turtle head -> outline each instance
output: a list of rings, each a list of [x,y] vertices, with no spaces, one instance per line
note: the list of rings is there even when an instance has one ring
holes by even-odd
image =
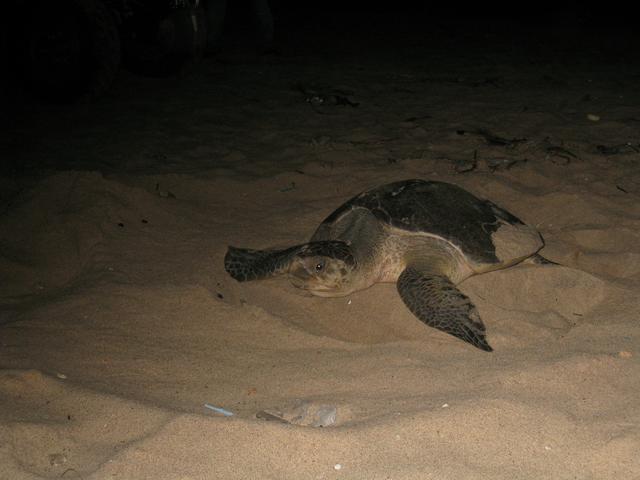
[[[293,285],[318,296],[329,297],[347,295],[353,291],[353,281],[356,275],[356,262],[349,245],[341,241],[318,241],[303,245],[292,260],[289,271],[289,275]]]

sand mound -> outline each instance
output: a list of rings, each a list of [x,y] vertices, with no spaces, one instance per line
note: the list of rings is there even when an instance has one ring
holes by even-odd
[[[124,228],[142,231],[149,215],[157,213],[160,200],[150,193],[137,188],[130,188],[117,181],[107,179],[99,173],[85,172],[65,172],[46,178],[13,201],[12,209],[0,219],[0,246],[2,267],[1,292],[4,297],[47,293],[60,288],[68,288],[85,281],[86,276],[97,276],[110,273],[105,251],[108,243],[122,234]]]
[[[35,370],[23,371],[1,370],[0,375],[0,389],[2,401],[5,405],[15,405],[10,413],[5,408],[0,414],[1,419],[0,434],[6,443],[0,452],[0,478],[53,478],[63,476],[86,476],[120,451],[135,443],[157,429],[169,419],[169,414],[158,409],[107,395],[99,394],[69,385],[63,378],[53,378]]]

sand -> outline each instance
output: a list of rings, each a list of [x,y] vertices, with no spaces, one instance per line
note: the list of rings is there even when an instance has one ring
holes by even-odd
[[[396,33],[395,42],[365,37],[347,44],[329,35],[287,45],[279,57],[232,56],[223,63],[207,60],[181,79],[145,79],[122,73],[109,97],[73,106],[27,107],[7,133],[11,163],[3,173],[0,225],[0,480],[56,478],[103,479],[640,479],[640,186],[638,66],[625,39],[607,49],[559,28],[545,36],[503,36],[434,26],[430,32]],[[306,240],[319,222],[339,204],[363,189],[409,177],[453,182],[504,207],[539,229],[547,242],[542,253],[559,266],[522,265],[468,279],[461,286],[483,316],[494,353],[486,353],[418,322],[402,303],[393,284],[380,284],[344,298],[327,299],[304,296],[284,279],[239,284],[226,275],[222,261],[228,244],[256,248],[294,244]],[[354,105],[315,104],[306,101],[312,89],[331,98],[347,96]],[[494,145],[486,131],[508,141]],[[227,417],[204,404],[233,413]]]

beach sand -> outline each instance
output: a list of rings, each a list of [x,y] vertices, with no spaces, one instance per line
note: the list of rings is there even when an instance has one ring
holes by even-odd
[[[108,97],[74,106],[29,107],[4,136],[10,141],[11,166],[3,172],[0,226],[0,479],[438,479],[640,479],[640,139],[640,66],[627,58],[634,50],[577,41],[571,32],[555,31],[566,43],[514,34],[511,39],[481,31],[466,33],[435,28],[427,32],[345,42],[326,33],[323,41],[290,44],[276,57],[233,56],[223,63],[209,59],[180,79],[146,79],[123,72]],[[341,299],[306,297],[284,278],[238,284],[225,273],[222,262],[228,245],[257,249],[305,242],[325,216],[358,191],[410,177],[452,182],[491,200],[538,228],[547,243],[541,254],[560,265],[521,265],[468,279],[459,286],[476,303],[495,351],[489,354],[420,323],[403,304],[393,284],[379,284]],[[324,95],[328,102],[315,104],[312,95]],[[332,105],[334,99],[349,99],[347,105]],[[233,413],[227,417],[204,404]]]

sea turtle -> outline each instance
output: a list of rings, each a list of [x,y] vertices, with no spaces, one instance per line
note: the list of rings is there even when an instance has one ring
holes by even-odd
[[[413,179],[387,184],[361,193],[346,202],[327,217],[318,227],[309,242],[284,249],[257,250],[229,247],[224,260],[226,271],[237,281],[256,280],[287,273],[293,285],[321,297],[343,296],[369,287],[378,282],[396,282],[398,291],[406,306],[424,323],[460,338],[485,351],[493,351],[485,339],[485,328],[473,303],[455,286],[470,276],[511,266],[531,257],[535,263],[547,263],[538,253],[544,243],[537,230],[488,200],[481,200],[458,186],[438,181]]]

